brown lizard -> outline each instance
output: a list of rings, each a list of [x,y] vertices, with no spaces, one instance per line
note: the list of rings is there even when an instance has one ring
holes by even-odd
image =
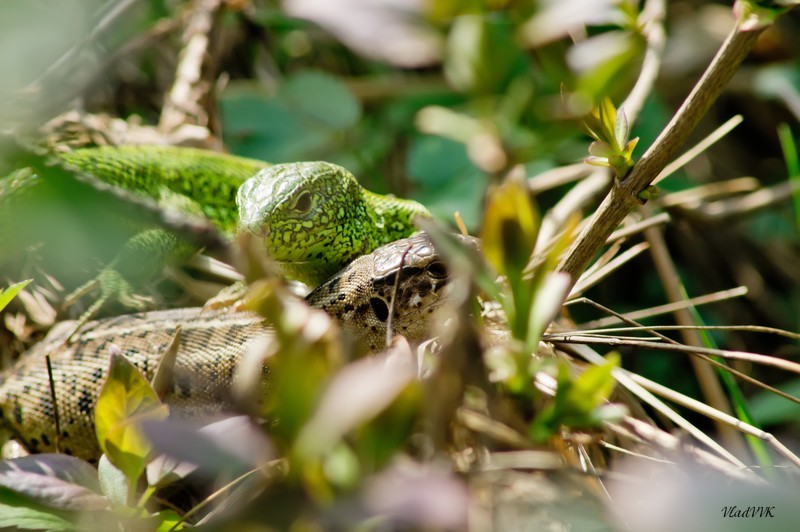
[[[227,398],[237,361],[253,342],[271,334],[262,317],[248,312],[203,311],[200,307],[130,314],[86,323],[70,344],[64,342],[72,327],[56,329],[21,357],[19,362],[0,376],[0,424],[8,428],[16,439],[32,452],[54,451],[56,437],[53,405],[44,354],[50,354],[60,420],[62,452],[87,459],[96,459],[100,453],[94,430],[94,406],[108,369],[110,349],[118,349],[151,380],[157,365],[174,340],[179,326],[181,334],[168,402],[182,403],[196,409],[219,410],[219,404]],[[309,304],[326,311],[340,322],[342,329],[368,350],[377,351],[385,344],[387,323],[392,308],[392,331],[413,341],[423,339],[429,328],[431,314],[446,298],[444,288],[448,283],[447,271],[425,232],[381,247],[371,254],[360,257],[309,294],[306,299]],[[397,300],[392,302],[396,282]],[[465,242],[474,243],[474,239],[462,237]]]

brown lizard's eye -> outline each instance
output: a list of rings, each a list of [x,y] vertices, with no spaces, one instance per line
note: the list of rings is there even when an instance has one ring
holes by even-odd
[[[297,198],[293,207],[293,210],[301,214],[307,213],[311,209],[312,203],[312,197],[310,191],[303,191]]]
[[[443,278],[447,276],[447,271],[444,263],[440,261],[434,261],[427,266],[426,270],[428,274],[435,278]]]

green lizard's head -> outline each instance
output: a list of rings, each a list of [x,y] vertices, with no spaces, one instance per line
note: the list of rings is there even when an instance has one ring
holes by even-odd
[[[267,254],[280,265],[286,274],[314,286],[318,284],[358,256],[369,252],[376,247],[376,215],[365,199],[360,185],[350,172],[339,166],[323,162],[304,162],[275,165],[262,170],[240,187],[237,197],[240,219],[240,231],[250,231],[263,240]]]

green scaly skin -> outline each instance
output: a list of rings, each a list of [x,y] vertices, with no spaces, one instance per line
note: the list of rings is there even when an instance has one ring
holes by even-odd
[[[249,178],[270,164],[262,161],[197,149],[165,146],[118,146],[81,149],[60,155],[67,166],[92,175],[105,182],[161,202],[192,214],[200,212],[215,224],[224,233],[232,235],[236,229],[238,218],[235,201],[238,188]]]
[[[371,252],[381,245],[410,235],[415,231],[410,219],[416,214],[429,216],[428,210],[418,203],[375,194],[362,188],[347,170],[327,163],[298,163],[270,168],[267,162],[196,149],[164,146],[122,146],[80,149],[60,156],[67,166],[92,175],[104,182],[153,199],[163,205],[178,209],[190,215],[204,215],[224,233],[232,236],[239,226],[236,203],[245,215],[243,227],[262,233],[269,227],[269,235],[265,240],[267,254],[282,266],[287,275],[315,286],[359,256]],[[92,314],[106,301],[115,299],[132,308],[142,308],[141,300],[137,300],[131,287],[150,279],[167,264],[185,261],[194,251],[166,231],[151,228],[130,240],[118,257],[96,280],[101,290],[100,300],[91,310]],[[0,207],[14,201],[15,189],[28,193],[38,185],[35,179],[0,188]],[[313,207],[306,213],[291,212],[305,193],[312,199]],[[0,227],[0,243],[8,240]],[[145,256],[146,261],[134,259]]]
[[[240,216],[240,230],[252,232],[262,239],[267,254],[279,264],[286,275],[315,287],[356,258],[371,252],[380,246],[410,235],[416,231],[412,221],[415,215],[430,217],[429,211],[419,203],[376,194],[365,190],[351,173],[339,166],[324,162],[303,162],[277,165],[263,169],[240,187],[237,199]]]

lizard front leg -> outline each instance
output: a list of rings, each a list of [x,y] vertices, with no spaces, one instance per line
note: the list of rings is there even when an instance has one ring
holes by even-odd
[[[162,229],[147,229],[129,239],[112,262],[102,269],[96,277],[75,290],[64,299],[63,307],[67,308],[89,293],[99,290],[99,295],[77,321],[76,331],[108,304],[115,301],[128,309],[143,310],[154,303],[152,299],[137,293],[137,288],[160,273],[166,265],[181,263],[190,257],[196,250],[175,235]]]

